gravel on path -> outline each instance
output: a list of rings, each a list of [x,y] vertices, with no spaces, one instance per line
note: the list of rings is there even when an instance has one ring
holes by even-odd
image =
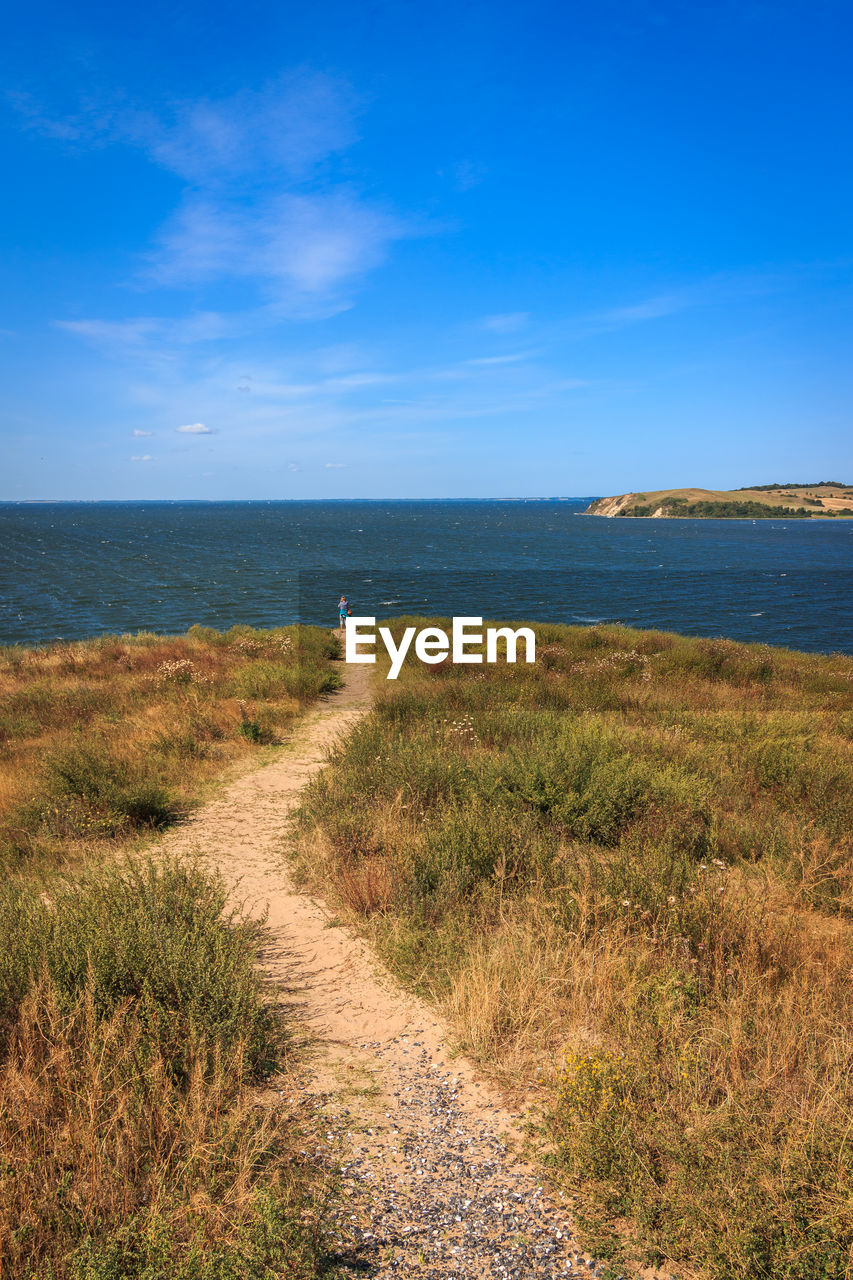
[[[506,1113],[487,1100],[473,1113],[467,1104],[467,1089],[454,1064],[434,1055],[420,1037],[428,1028],[415,1029],[387,1042],[363,1041],[332,1058],[325,1052],[323,1066],[304,1076],[299,1101],[314,1140],[305,1147],[306,1155],[326,1168],[339,1187],[332,1218],[334,1252],[329,1261],[340,1278],[368,1275],[380,1280],[392,1277],[507,1280],[600,1277],[604,1269],[577,1248],[565,1204],[515,1152],[517,1134],[506,1131]]]
[[[200,855],[223,872],[235,902],[247,902],[266,916],[269,940],[261,961],[305,1032],[305,1067],[291,1103],[305,1119],[305,1155],[321,1163],[341,1191],[333,1200],[331,1227],[338,1241],[327,1274],[343,1277],[444,1277],[448,1280],[600,1276],[603,1268],[581,1254],[571,1232],[566,1205],[519,1156],[524,1138],[518,1121],[465,1057],[452,1055],[447,1027],[432,1009],[399,987],[360,938],[331,918],[325,904],[296,889],[286,869],[289,822],[307,782],[324,766],[329,750],[371,707],[371,686],[364,667],[347,668],[346,686],[320,703],[298,725],[285,751],[265,766],[235,777],[183,827],[164,836],[160,846],[171,853]]]

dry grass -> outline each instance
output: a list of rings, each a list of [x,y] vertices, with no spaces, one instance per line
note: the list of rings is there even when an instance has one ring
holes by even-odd
[[[853,1040],[850,1035],[853,1000],[853,660],[609,628],[540,627],[537,666],[480,670],[409,668],[314,786],[303,813],[303,871],[338,899],[404,979],[449,1011],[463,1044],[533,1108],[541,1150],[570,1185],[590,1243],[645,1262],[669,1259],[681,1273],[723,1280],[836,1280],[853,1275]]]
[[[13,648],[0,651],[0,858],[12,866],[40,855],[64,861],[69,855],[102,856],[117,840],[173,821],[196,801],[204,784],[226,765],[257,750],[257,744],[280,742],[302,706],[339,681],[329,661],[337,653],[336,641],[317,628],[290,628],[267,633],[239,627],[224,635],[196,627],[183,637],[117,637],[31,650]]]
[[[254,1107],[244,1083],[244,1044],[222,1057],[214,1046],[192,1045],[186,1085],[176,1084],[168,1060],[151,1046],[147,1028],[128,1000],[106,1019],[99,1017],[91,984],[69,1010],[49,982],[41,980],[25,997],[0,1070],[0,1228],[2,1275],[11,1277],[49,1274],[54,1277],[111,1274],[110,1261],[134,1251],[150,1265],[159,1255],[173,1274],[188,1263],[194,1251],[210,1263],[218,1256],[235,1262],[258,1218],[259,1200],[276,1204],[285,1228],[281,1254],[290,1254],[295,1274],[305,1274],[303,1253],[309,1229],[293,1231],[294,1210],[304,1208],[304,1193],[283,1139],[284,1119]]]
[[[0,888],[0,1275],[11,1280],[212,1280],[315,1276],[319,1258],[318,1182],[294,1153],[293,1119],[281,1108],[254,1105],[256,1083],[274,1071],[289,1071],[285,1036],[257,970],[259,926],[227,910],[223,883],[196,866],[141,861],[133,842],[181,816],[222,767],[282,737],[303,705],[340,682],[330,662],[338,648],[327,632],[306,627],[265,633],[238,627],[226,635],[195,628],[185,637],[122,637],[36,650],[0,651],[0,853],[4,872]],[[116,856],[133,848],[133,861]]]
[[[19,1280],[45,1275],[57,1280],[151,1280],[160,1274],[195,1280],[230,1275],[267,1280],[272,1276],[314,1276],[320,1243],[316,1200],[321,1184],[294,1154],[293,1120],[284,1107],[254,1106],[254,1084],[274,1070],[288,1072],[287,1046],[256,967],[260,926],[225,910],[224,885],[197,867],[133,863],[87,875],[72,882],[54,877],[49,894],[13,880],[0,887],[0,912],[6,941],[0,970],[0,1274]]]

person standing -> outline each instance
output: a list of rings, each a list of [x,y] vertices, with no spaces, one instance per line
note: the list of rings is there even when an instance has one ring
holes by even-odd
[[[346,617],[351,613],[345,596],[343,594],[340,598],[338,607],[339,613],[339,629],[342,635],[345,629]]]

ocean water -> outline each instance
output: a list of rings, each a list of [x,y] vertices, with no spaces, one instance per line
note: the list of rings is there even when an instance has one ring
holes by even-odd
[[[238,622],[267,627],[295,621],[334,625],[338,596],[346,593],[354,613],[383,617],[411,613],[586,623],[604,620],[707,636],[719,635],[809,650],[853,652],[853,521],[733,521],[601,519],[582,515],[589,498],[573,500],[489,501],[180,502],[0,504],[0,643],[30,643],[145,630],[173,634],[197,623],[225,629]]]

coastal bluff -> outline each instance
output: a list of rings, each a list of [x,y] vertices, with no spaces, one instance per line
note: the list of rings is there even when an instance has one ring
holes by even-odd
[[[812,484],[773,484],[728,491],[717,491],[698,488],[669,489],[629,493],[595,499],[586,510],[585,514],[607,517],[754,519],[761,518],[832,518],[853,516],[853,487],[839,482],[824,481]]]

